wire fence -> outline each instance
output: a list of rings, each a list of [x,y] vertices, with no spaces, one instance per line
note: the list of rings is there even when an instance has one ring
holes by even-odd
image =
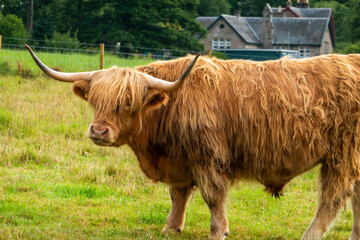
[[[51,40],[51,41],[31,39],[13,38],[3,37],[2,44],[3,48],[14,49],[20,49],[24,48],[24,44],[28,44],[38,50],[43,51],[69,52],[74,53],[82,53],[93,54],[99,52],[99,44],[88,43],[70,42],[57,41]],[[195,54],[199,52],[197,51],[188,50],[157,48],[152,48],[129,46],[122,46],[120,42],[115,45],[109,45],[105,44],[105,52],[108,54],[115,54],[121,57],[127,58],[128,57],[145,57],[155,59],[161,59],[166,60],[180,57],[184,56],[188,54]]]

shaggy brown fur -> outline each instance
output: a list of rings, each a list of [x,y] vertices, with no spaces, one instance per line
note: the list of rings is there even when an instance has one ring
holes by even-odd
[[[168,93],[147,88],[139,72],[143,72],[158,78],[174,82],[181,74],[192,60],[192,56],[165,62],[158,62],[137,68],[136,70],[115,68],[100,72],[93,77],[89,89],[89,101],[95,110],[94,123],[107,125],[113,130],[116,140],[113,145],[117,146],[127,143],[132,147],[138,158],[141,169],[151,179],[168,183],[171,187],[171,196],[178,196],[173,199],[173,206],[164,230],[169,229],[179,230],[183,227],[186,206],[192,185],[198,186],[211,211],[211,231],[210,238],[219,239],[229,234],[224,206],[225,198],[230,184],[240,179],[257,180],[263,184],[270,193],[278,196],[289,181],[296,176],[307,171],[317,165],[322,164],[321,178],[322,192],[319,202],[318,213],[302,239],[317,239],[321,237],[348,196],[352,195],[355,182],[360,176],[359,144],[360,140],[360,55],[329,55],[298,60],[284,59],[264,62],[255,62],[243,60],[222,61],[215,58],[200,58],[183,86],[176,91]],[[81,82],[74,82],[74,92],[82,97],[86,94]],[[353,239],[357,239],[360,226],[356,225],[357,231]]]

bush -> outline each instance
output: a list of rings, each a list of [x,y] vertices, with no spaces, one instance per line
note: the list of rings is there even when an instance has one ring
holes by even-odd
[[[15,44],[13,43],[20,44],[24,44],[26,41],[26,30],[24,25],[21,19],[14,15],[8,15],[4,16],[0,15],[0,31],[1,35],[5,38],[17,38],[22,39],[23,42],[19,42],[19,40],[13,39],[8,39],[4,40],[4,43],[9,44]]]
[[[75,32],[73,37],[71,37],[71,35],[70,30],[67,32],[62,34],[58,32],[55,31],[53,35],[53,38],[50,40],[46,38],[45,40],[45,44],[47,47],[62,48],[67,48],[76,49],[80,48],[80,43],[78,39],[77,38],[77,31]]]
[[[353,43],[350,43],[345,47],[342,49],[336,52],[346,54],[356,53],[360,53],[360,40],[357,41]]]
[[[211,56],[212,57],[216,57],[222,59],[226,59],[224,60],[228,59],[228,57],[225,53],[217,51],[212,51]]]

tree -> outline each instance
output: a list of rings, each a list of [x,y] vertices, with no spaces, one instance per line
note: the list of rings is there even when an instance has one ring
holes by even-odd
[[[79,41],[86,42],[113,44],[121,41],[121,46],[138,46],[156,48],[168,48],[184,50],[202,50],[203,46],[199,42],[194,36],[203,36],[207,32],[196,20],[198,8],[201,0],[85,0],[39,0],[34,2],[34,14],[33,37],[42,40],[46,39],[52,40],[54,31],[61,34],[65,34],[71,29],[71,37],[76,31]],[[17,14],[20,6],[24,7],[25,0],[1,0],[5,2],[4,9]],[[225,0],[219,0],[221,4],[216,11],[226,11],[229,7]],[[26,12],[17,15],[26,20]],[[215,10],[210,7],[208,11],[215,11]]]
[[[231,6],[228,0],[200,0],[200,3],[197,8],[197,11],[200,16],[218,16],[222,14],[230,14],[230,10]]]
[[[360,40],[360,1],[358,0],[349,0],[348,3],[349,7],[351,10],[351,12],[347,20],[347,30],[351,41],[354,42],[358,40]]]
[[[32,37],[37,40],[53,39],[53,34],[55,30],[56,26],[54,19],[53,13],[51,11],[51,7],[48,5],[44,5],[39,9],[37,10],[37,14],[35,15],[33,28]]]
[[[20,18],[21,18],[23,22],[26,22],[27,6],[27,0],[1,0],[0,3],[0,7],[1,5],[3,15],[5,16],[10,14],[15,15]]]
[[[25,26],[24,25],[21,19],[14,15],[9,14],[4,17],[0,14],[0,32],[3,36],[4,37],[9,38],[6,42],[6,43],[11,44],[21,44],[25,42],[26,34]],[[22,41],[20,40],[22,42],[19,42],[19,39],[24,39]]]
[[[31,36],[33,25],[33,0],[28,0],[28,4],[27,19],[26,29],[28,37],[30,38]]]
[[[194,36],[196,32],[202,37],[206,32],[196,20],[197,14],[198,1],[188,0],[180,0],[174,1],[164,0],[160,1],[152,0],[146,0],[120,1],[114,0],[108,2],[103,9],[104,14],[98,17],[99,23],[95,33],[97,37],[96,41],[103,41],[112,44],[120,41],[122,46],[129,46],[131,45],[155,48],[167,48],[189,50],[202,50],[203,47]],[[94,32],[94,28],[80,28],[79,38],[88,33],[82,32],[86,29],[87,32]]]

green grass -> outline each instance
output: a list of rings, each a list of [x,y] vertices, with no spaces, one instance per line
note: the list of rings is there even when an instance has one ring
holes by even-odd
[[[184,231],[180,234],[161,235],[161,231],[171,206],[170,198],[166,186],[162,184],[154,184],[140,172],[136,158],[130,148],[126,146],[119,148],[104,148],[94,145],[86,136],[87,127],[92,118],[92,112],[87,103],[72,95],[71,84],[58,82],[42,77],[27,79],[12,75],[0,77],[0,239],[206,239],[209,232],[210,212],[197,191],[190,202]],[[317,168],[291,181],[285,192],[285,196],[278,201],[262,191],[264,187],[258,184],[241,182],[233,187],[229,194],[227,209],[230,228],[230,235],[228,239],[299,239],[315,214],[318,194],[316,180],[320,169]],[[340,213],[337,220],[324,239],[346,239],[350,237],[352,221],[351,204]],[[24,64],[33,70],[28,56],[23,55]],[[128,60],[126,64],[132,67],[138,63]],[[1,61],[6,53],[2,50]],[[75,60],[80,61],[81,57]]]

